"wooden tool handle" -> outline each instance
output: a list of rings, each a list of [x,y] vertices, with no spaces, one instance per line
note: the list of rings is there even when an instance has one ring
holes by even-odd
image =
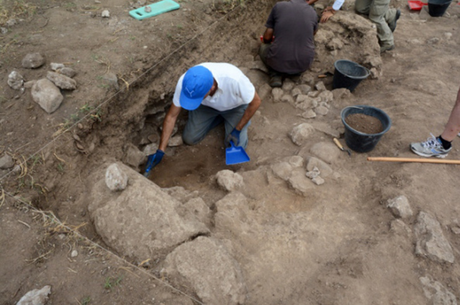
[[[460,164],[460,160],[451,160],[435,159],[429,158],[425,159],[417,158],[406,158],[386,157],[368,157],[367,160],[370,161],[375,161],[396,162],[409,162],[424,163],[428,163],[449,164]]]
[[[333,138],[334,143],[339,147],[339,150],[340,148],[343,152],[344,149],[340,142],[339,142],[337,138]]]

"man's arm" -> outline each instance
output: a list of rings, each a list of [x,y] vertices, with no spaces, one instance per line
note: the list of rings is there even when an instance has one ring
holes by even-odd
[[[256,91],[253,99],[249,104],[244,113],[242,118],[235,128],[240,132],[249,121],[255,113],[260,106],[261,102],[260,98],[257,93]]]
[[[163,124],[162,132],[161,137],[160,144],[158,149],[165,151],[166,148],[170,137],[174,128],[177,119],[181,109],[182,108],[175,106],[173,102],[165,117]]]
[[[264,43],[271,43],[273,38],[273,34],[274,32],[273,28],[266,28],[266,29],[263,36]]]

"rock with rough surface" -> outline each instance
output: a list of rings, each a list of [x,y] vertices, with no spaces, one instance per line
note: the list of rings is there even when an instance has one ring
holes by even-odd
[[[311,109],[308,109],[308,110],[302,113],[301,115],[303,118],[310,119],[315,118],[317,116],[315,112]]]
[[[321,142],[315,144],[311,147],[310,152],[317,156],[321,159],[330,164],[334,162],[338,158],[341,151],[337,149],[336,145],[332,143],[328,142]]]
[[[188,202],[187,201],[184,205],[185,209],[189,211],[192,214],[201,222],[209,226],[211,225],[211,221],[212,213],[209,207],[208,206],[201,197],[191,198]]]
[[[315,167],[316,168],[320,171],[322,177],[326,178],[327,177],[333,174],[333,170],[332,169],[328,164],[321,160],[315,157],[310,157],[308,161],[306,169],[309,171],[313,171]]]
[[[413,212],[409,204],[407,197],[403,195],[390,199],[388,199],[387,204],[387,208],[389,208],[394,216],[398,218],[403,218],[403,219],[411,217],[413,214]]]
[[[279,102],[280,101],[282,96],[284,95],[284,91],[280,88],[273,88],[272,91],[273,99],[275,102]]]
[[[51,293],[51,286],[47,285],[40,289],[35,289],[28,292],[20,299],[16,305],[44,305],[47,303],[49,294]]]
[[[48,71],[47,74],[47,78],[51,81],[58,87],[65,90],[75,90],[77,87],[76,81],[69,77],[65,76],[65,75],[50,71]]]
[[[288,161],[291,166],[295,168],[303,167],[305,161],[303,157],[299,156],[291,156]]]
[[[149,258],[156,259],[165,255],[181,244],[196,236],[210,233],[203,223],[199,222],[195,216],[187,212],[182,203],[165,193],[155,184],[125,165],[117,163],[121,170],[127,174],[130,182],[128,187],[122,192],[113,192],[108,189],[103,179],[96,178],[105,175],[105,166],[95,173],[94,177],[97,181],[91,189],[88,209],[96,230],[105,243],[122,255],[139,262]]]
[[[107,168],[105,176],[105,179],[107,187],[112,191],[120,191],[125,189],[127,185],[128,181],[128,177],[126,173],[122,171],[120,167],[115,163],[113,163]]]
[[[24,68],[33,69],[41,67],[45,62],[45,58],[39,53],[28,53],[22,60],[22,65]]]
[[[13,71],[9,74],[7,82],[10,87],[15,90],[18,90],[23,86],[24,82],[23,76],[16,71]]]
[[[454,257],[452,248],[450,244],[443,234],[442,229],[438,221],[432,216],[424,212],[420,212],[417,218],[417,221],[414,227],[414,230],[416,238],[416,246],[415,253],[428,258],[434,261],[442,263],[446,262],[453,263],[455,258]]]
[[[175,136],[170,138],[169,143],[168,141],[168,146],[171,147],[175,147],[179,146],[183,144],[183,140],[181,135],[177,135]]]
[[[310,180],[306,177],[305,172],[303,169],[295,169],[292,173],[288,180],[289,185],[293,190],[294,188],[295,192],[301,195],[306,196],[308,195],[308,193],[314,186]]]
[[[230,170],[220,170],[216,175],[217,182],[220,187],[225,190],[230,192],[235,190],[243,186],[244,180],[243,182],[243,178],[241,175]]]
[[[31,94],[34,101],[40,105],[46,112],[50,114],[57,110],[61,104],[63,100],[63,96],[60,91],[52,82],[47,79],[41,79],[36,81],[31,90]]]
[[[321,115],[323,116],[328,115],[326,114],[330,111],[329,110],[327,107],[323,106],[319,106],[314,109],[314,110],[317,115]]]
[[[286,162],[279,162],[281,163],[276,163],[271,166],[271,168],[274,174],[280,178],[286,181],[288,180],[292,172],[292,167],[290,163]]]
[[[430,304],[433,305],[457,305],[457,301],[455,296],[452,292],[447,289],[439,282],[434,280],[429,277],[420,277],[420,281],[423,285],[423,290],[426,297],[431,301]]]
[[[76,71],[71,68],[67,67],[65,67],[58,69],[56,72],[60,74],[64,75],[70,78],[72,78],[77,74]]]
[[[7,169],[12,168],[15,164],[15,163],[13,159],[10,155],[6,154],[5,154],[1,157],[0,158],[0,169]]]
[[[124,147],[124,154],[122,159],[124,163],[131,166],[136,168],[147,160],[147,157],[144,152],[140,151],[135,145],[131,143],[127,143]]]
[[[144,155],[147,156],[152,155],[150,154],[155,154],[158,149],[158,143],[153,143],[146,145],[143,150]]]
[[[246,287],[239,264],[229,253],[223,244],[216,239],[200,236],[194,240],[183,244],[179,246],[170,254],[165,258],[165,267],[163,271],[170,278],[179,286],[183,285],[191,287],[204,304],[235,305],[244,304],[246,299]]]
[[[312,134],[313,134],[315,130],[313,126],[307,123],[303,123],[299,125],[298,125],[293,128],[289,134],[290,138],[291,138],[292,142],[299,146],[302,146]]]

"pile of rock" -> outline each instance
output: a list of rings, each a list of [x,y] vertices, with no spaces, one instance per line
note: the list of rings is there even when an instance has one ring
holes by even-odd
[[[22,94],[26,88],[31,88],[31,93],[33,100],[37,103],[48,113],[52,113],[57,110],[63,101],[64,98],[60,90],[75,90],[77,87],[77,83],[73,78],[76,74],[75,70],[60,63],[51,63],[50,67],[52,71],[48,71],[46,78],[25,82],[24,77],[17,71],[12,71],[8,77],[8,85],[15,90],[20,90]],[[22,67],[26,69],[38,69],[45,65],[46,61],[45,57],[39,53],[29,53],[22,59]]]

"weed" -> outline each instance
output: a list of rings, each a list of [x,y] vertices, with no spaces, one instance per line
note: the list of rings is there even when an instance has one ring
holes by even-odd
[[[109,277],[107,277],[105,281],[104,288],[106,289],[110,289],[112,288],[112,284],[111,280],[113,280]]]
[[[81,300],[80,304],[82,305],[86,305],[90,304],[91,300],[92,299],[88,296],[86,297],[85,297]]]
[[[56,167],[57,167],[57,170],[61,173],[63,173],[65,170],[65,164],[64,164],[61,162],[59,162]]]
[[[96,113],[90,115],[93,119],[98,121],[100,122],[102,121],[102,117],[103,113],[102,109],[98,108],[96,112]]]
[[[130,39],[134,41],[136,38],[135,36],[131,36]]]
[[[110,85],[108,84],[101,84],[99,85],[98,86],[98,87],[106,89],[110,88]]]
[[[77,121],[78,121],[79,117],[78,113],[74,113],[73,115],[72,113],[70,118],[73,123]]]
[[[25,16],[30,17],[34,15],[37,7],[28,4],[23,0],[16,0],[9,3],[9,6],[3,5],[3,1],[0,1],[0,25],[4,25],[8,20],[15,19],[20,17],[24,18]]]
[[[63,7],[67,10],[71,10],[76,8],[78,6],[74,3],[72,2],[68,2],[64,4]]]
[[[183,25],[182,24],[178,24],[177,27],[179,29],[183,29]]]
[[[79,112],[85,114],[89,113],[90,112],[94,109],[94,107],[89,105],[89,103],[84,104],[81,108],[80,106]]]
[[[119,276],[119,277],[115,279],[110,277],[106,278],[104,286],[105,289],[112,289],[114,287],[118,286],[121,282],[123,278],[123,276]]]
[[[43,161],[41,157],[42,156],[37,155],[33,155],[32,157],[31,155],[32,165],[31,167],[33,168],[36,164],[42,164],[42,160]]]

